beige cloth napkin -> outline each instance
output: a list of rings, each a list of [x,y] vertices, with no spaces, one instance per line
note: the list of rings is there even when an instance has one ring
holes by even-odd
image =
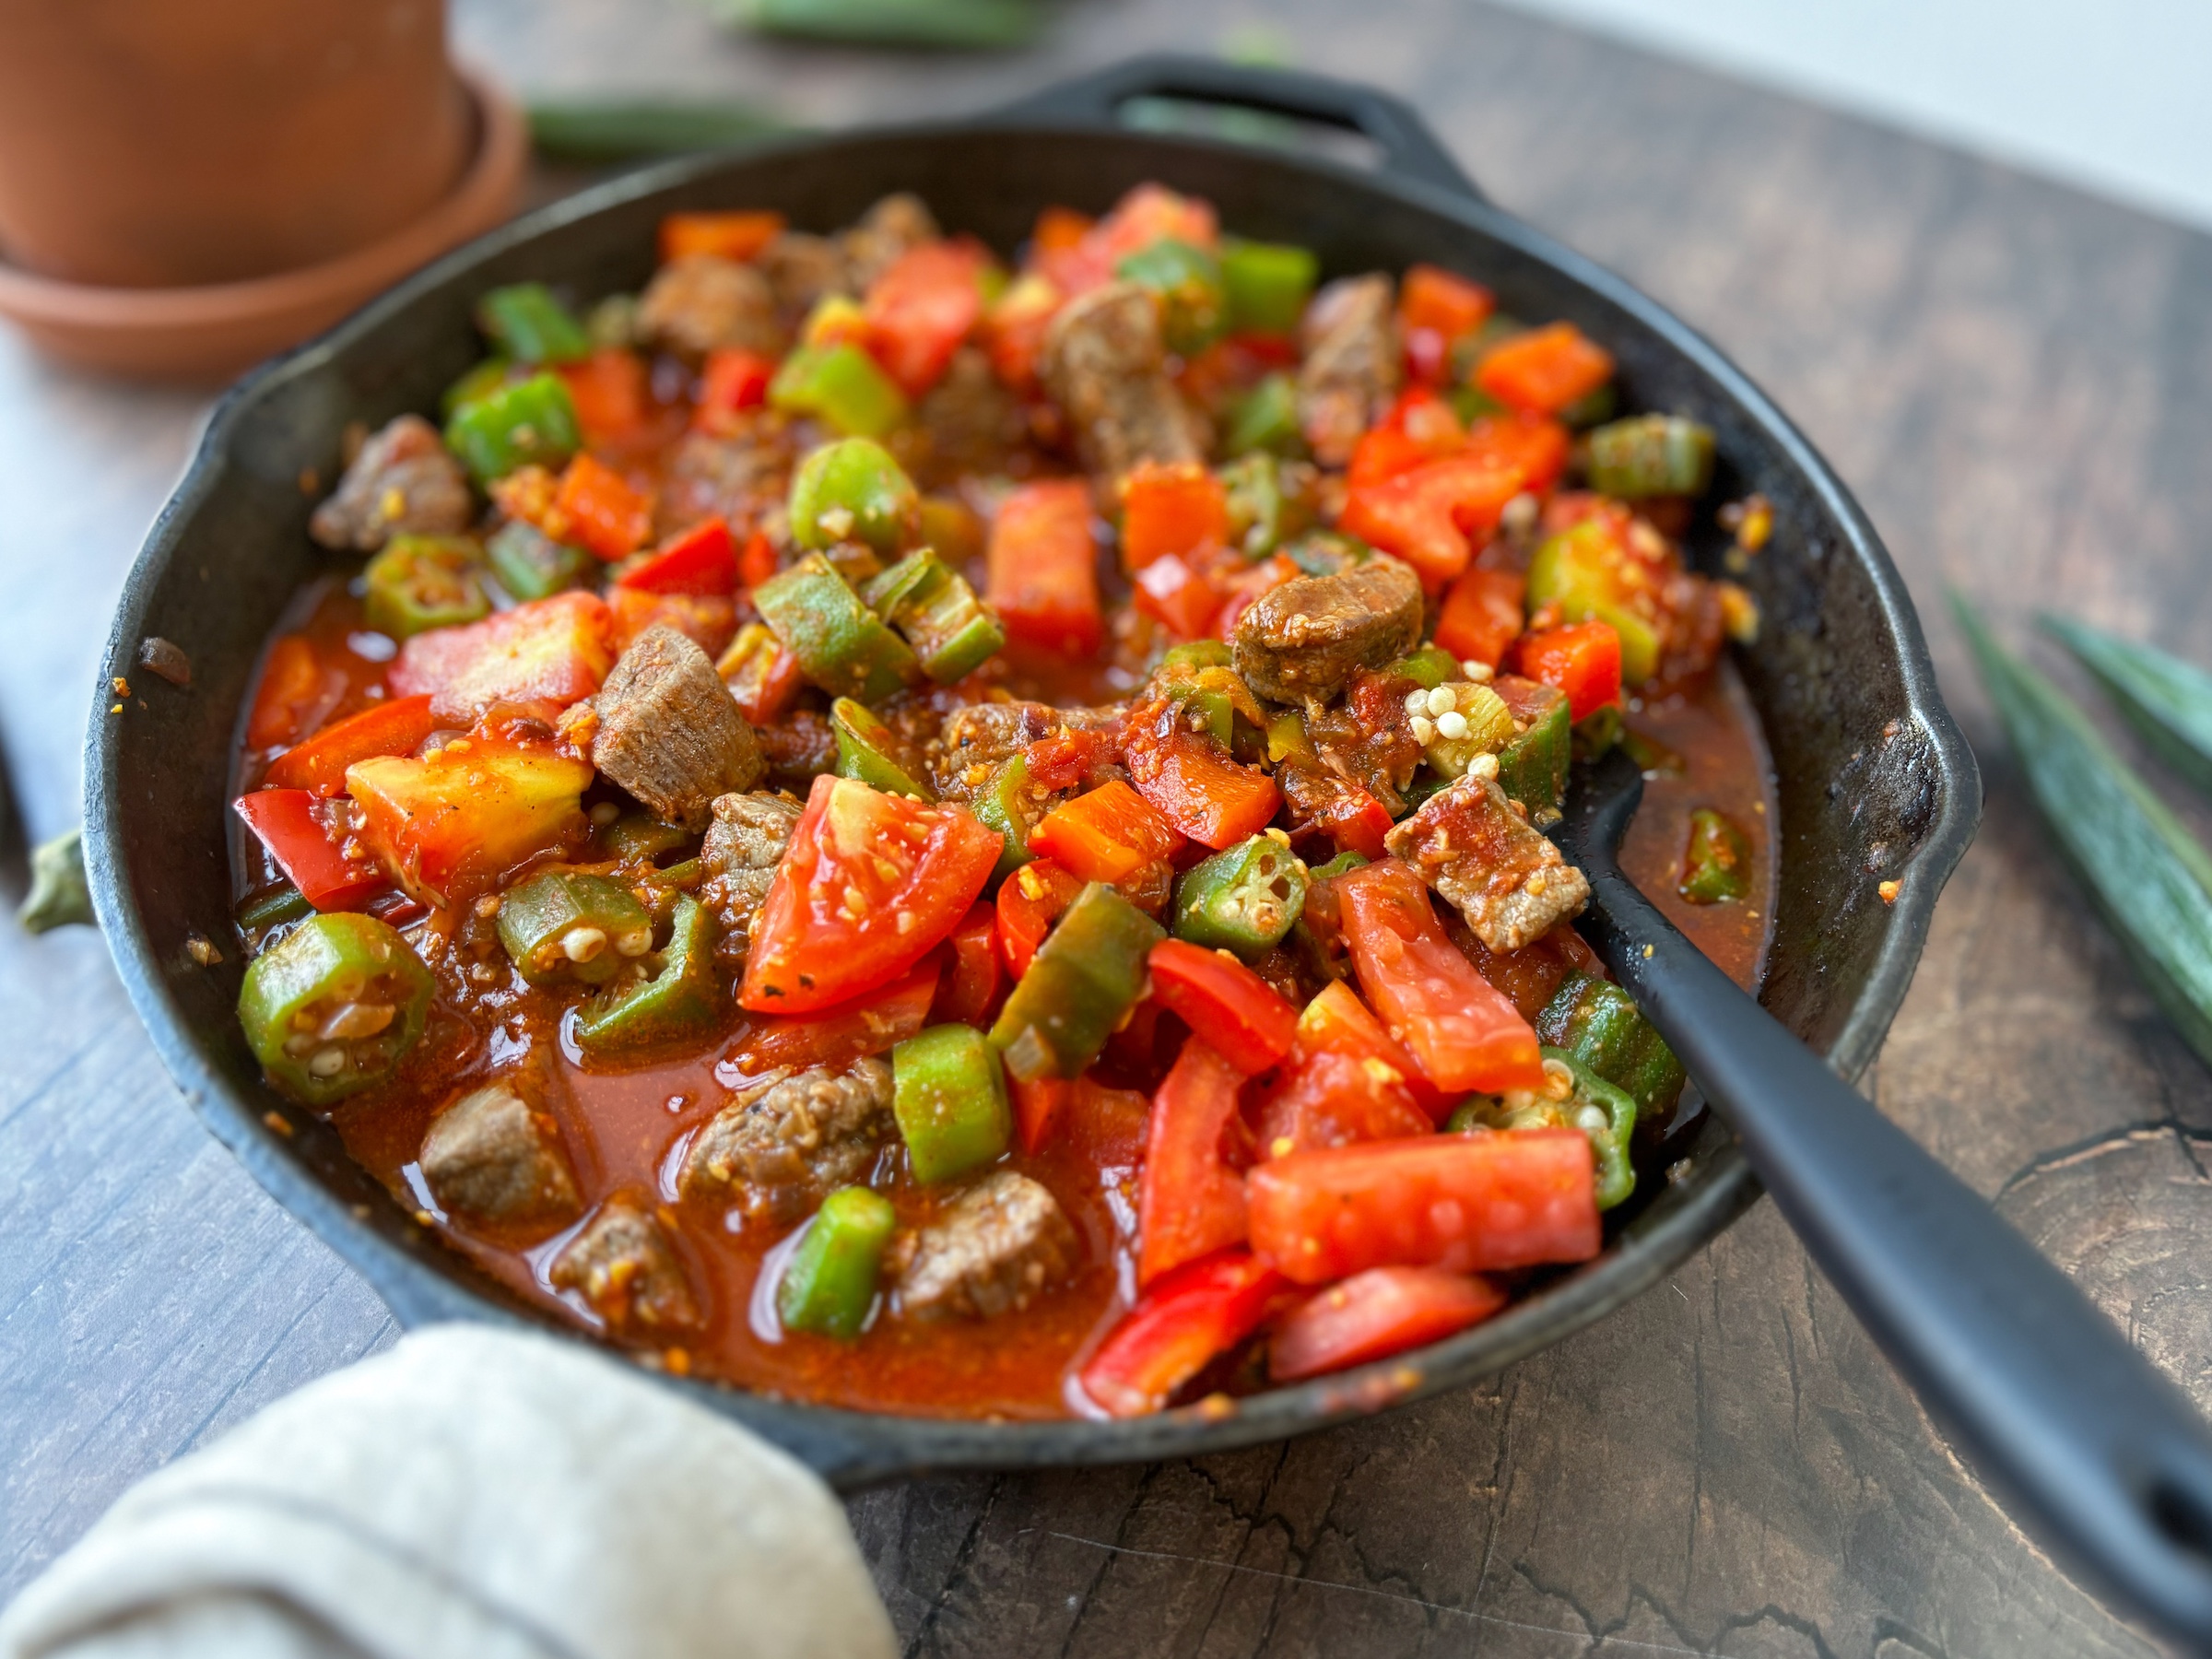
[[[131,1490],[0,1618],[0,1659],[889,1659],[895,1637],[836,1500],[815,1476],[783,1453],[612,1360],[543,1335],[443,1325],[408,1335],[391,1351],[312,1383]]]

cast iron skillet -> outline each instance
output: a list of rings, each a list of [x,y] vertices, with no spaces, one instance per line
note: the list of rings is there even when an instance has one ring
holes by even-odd
[[[327,563],[305,535],[312,471],[329,487],[345,425],[426,408],[479,354],[470,303],[491,285],[538,277],[590,296],[639,287],[649,273],[656,221],[673,208],[780,207],[804,229],[838,228],[891,189],[917,191],[945,222],[1010,252],[1047,202],[1097,211],[1147,178],[1209,198],[1237,232],[1313,246],[1331,274],[1434,262],[1480,276],[1513,314],[1571,320],[1615,352],[1627,407],[1685,411],[1715,429],[1721,463],[1712,501],[1759,489],[1776,505],[1776,535],[1747,575],[1767,619],[1759,642],[1739,656],[1778,769],[1782,870],[1765,1005],[1847,1078],[1868,1064],[1907,988],[1937,895],[1975,830],[1981,797],[1973,759],[1940,700],[1911,601],[1872,528],[1841,484],[1779,411],[1707,341],[1632,287],[1487,203],[1406,107],[1378,93],[1312,76],[1158,58],[1129,64],[982,118],[784,142],[741,154],[691,158],[621,179],[522,218],[416,276],[320,339],[265,367],[224,397],[126,584],[102,673],[131,681],[119,714],[102,694],[87,740],[87,853],[97,905],[123,977],[171,1072],[202,1117],[272,1194],[367,1277],[406,1325],[448,1318],[547,1324],[441,1245],[347,1156],[335,1133],[267,1089],[239,1030],[226,794],[234,736],[265,639],[291,594]],[[1667,1177],[1657,1177],[1601,1255],[1480,1327],[1404,1359],[1243,1399],[1226,1414],[1190,1408],[1128,1422],[983,1423],[865,1415],[670,1378],[667,1384],[782,1443],[841,1487],[929,1468],[1104,1463],[1185,1455],[1267,1441],[1470,1382],[1563,1337],[1648,1288],[1745,1210],[1759,1190],[1726,1129],[1709,1117]],[[1118,112],[1139,95],[1261,109],[1363,135],[1382,155],[1375,171],[1277,149],[1124,129]],[[182,691],[138,669],[141,641],[158,634],[190,654],[193,684]],[[185,948],[193,934],[221,945],[222,962],[203,969]],[[1709,562],[1722,541],[1707,516],[1691,545]]]

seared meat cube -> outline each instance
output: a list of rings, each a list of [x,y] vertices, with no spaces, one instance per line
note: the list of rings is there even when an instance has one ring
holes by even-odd
[[[550,1279],[555,1288],[577,1291],[616,1335],[641,1340],[680,1335],[696,1330],[702,1319],[689,1274],[662,1222],[639,1195],[618,1195],[609,1199],[589,1224],[563,1249],[551,1265]]]
[[[430,423],[417,414],[401,415],[366,441],[335,492],[318,507],[311,520],[310,535],[324,547],[369,552],[381,548],[391,536],[403,534],[448,535],[467,530],[475,510],[465,476]]]
[[[940,750],[933,759],[933,782],[940,794],[963,801],[986,785],[996,768],[1021,752],[1031,743],[1064,734],[1068,728],[1062,711],[1039,702],[1009,701],[979,703],[958,708],[946,718],[940,736]]]
[[[962,475],[1003,470],[1007,453],[1026,438],[1029,422],[1021,406],[998,378],[982,350],[964,346],[955,352],[941,381],[924,396],[916,412],[916,426],[928,439],[927,461],[933,476],[954,484]]]
[[[757,735],[774,785],[803,794],[810,787],[813,777],[835,771],[837,760],[835,731],[826,712],[817,708],[803,706],[792,710],[783,719],[760,729]]]
[[[857,223],[844,232],[840,240],[845,263],[848,291],[859,296],[901,255],[916,246],[940,240],[943,234],[926,205],[915,194],[901,192],[887,195],[873,205]]]
[[[1204,460],[1204,444],[1198,420],[1165,373],[1165,352],[1158,310],[1150,292],[1134,284],[1120,281],[1098,288],[1068,303],[1053,321],[1043,342],[1040,365],[1044,383],[1070,420],[1088,466],[1095,473],[1117,477],[1143,460],[1177,464]]]
[[[845,253],[835,240],[807,233],[786,230],[776,236],[759,254],[756,263],[769,282],[777,305],[785,319],[795,324],[824,297],[848,290]]]
[[[783,340],[769,280],[753,266],[710,253],[682,255],[662,266],[642,294],[637,319],[638,335],[649,345],[693,360],[716,348],[741,348],[771,357],[781,355]]]
[[[1565,862],[1556,846],[1532,827],[1494,781],[1471,772],[1429,798],[1420,808],[1388,832],[1384,843],[1391,853],[1413,866],[1440,895],[1458,909],[1476,935],[1493,952],[1520,950],[1583,910],[1590,892],[1583,874]]]
[[[1418,579],[1408,567],[1393,559],[1380,556],[1333,574],[1298,578],[1275,588],[1249,606],[1237,619],[1233,646],[1235,668],[1259,695],[1282,702],[1325,702],[1364,668],[1381,667],[1407,654],[1418,645],[1423,623],[1423,594]]]
[[[668,459],[655,509],[656,532],[670,537],[709,517],[724,517],[740,541],[782,512],[794,460],[793,444],[787,419],[778,412],[763,408],[738,412],[729,418],[730,429],[691,433],[679,440]]]
[[[467,1218],[506,1226],[559,1224],[573,1218],[582,1207],[571,1166],[553,1117],[524,1097],[534,1090],[515,1077],[502,1077],[467,1092],[441,1111],[432,1122],[417,1158],[423,1178],[441,1208]]]
[[[1004,1170],[995,1171],[956,1198],[934,1223],[917,1231],[901,1232],[886,1256],[898,1288],[898,1310],[902,1315],[924,1320],[957,1316],[989,1318],[1023,1309],[1047,1289],[1072,1276],[1080,1262],[1081,1247],[1076,1231],[1049,1191],[1028,1176]]]
[[[748,1219],[786,1224],[811,1210],[830,1191],[865,1177],[891,1125],[892,1068],[881,1058],[866,1057],[841,1071],[816,1067],[734,1098],[699,1134],[686,1156],[678,1188],[686,1198],[732,1196]]]
[[[716,796],[752,788],[766,769],[759,743],[710,659],[695,641],[664,623],[642,631],[617,661],[593,704],[598,721],[591,743],[591,759],[599,771],[665,820],[697,832],[707,828]]]
[[[758,792],[720,795],[712,804],[713,818],[699,856],[711,876],[701,891],[714,900],[718,914],[717,956],[735,968],[740,965],[749,947],[749,931],[803,811],[800,804],[783,795]]]
[[[1394,289],[1390,276],[1378,273],[1332,281],[1313,298],[1301,324],[1301,341],[1305,355],[1300,372],[1298,403],[1300,423],[1315,459],[1325,465],[1344,465],[1360,436],[1383,412],[1398,388],[1401,357],[1395,324]]]

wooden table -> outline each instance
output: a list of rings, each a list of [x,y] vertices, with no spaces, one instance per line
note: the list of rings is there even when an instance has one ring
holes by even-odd
[[[1939,910],[1924,962],[1871,1084],[1885,1107],[2067,1268],[2162,1366],[2212,1405],[2212,1081],[2162,1022],[2051,856],[1939,601],[1945,582],[1977,593],[2016,636],[2035,606],[2061,606],[2212,658],[2212,604],[2202,578],[2212,505],[2212,241],[1990,164],[1463,0],[1294,0],[1269,12],[1296,62],[1391,86],[1418,103],[1496,198],[1621,270],[1709,331],[1787,406],[1857,489],[1922,600],[1948,694],[1987,759],[1988,822]],[[1155,1468],[924,1480],[858,1497],[851,1514],[912,1652],[971,1654],[1569,1653],[1586,1650],[1827,1655],[2123,1654],[2156,1650],[2052,1568],[1958,1465],[1773,1212],[1762,1205],[1656,1293],[1480,1388],[1288,1445]],[[268,1201],[197,1126],[157,1063],[93,935],[0,932],[0,1596],[27,1581],[132,1481],[300,1382],[391,1342],[394,1327],[363,1284]],[[77,746],[113,592],[191,441],[202,398],[98,383],[42,366],[0,338],[0,570],[7,585],[0,716],[26,818],[41,837],[76,818]],[[1211,49],[1250,11],[1230,0],[1076,0],[1045,50],[996,61],[859,57],[730,43],[675,0],[461,0],[464,45],[528,88],[751,88],[815,121],[974,106],[1146,44]]]

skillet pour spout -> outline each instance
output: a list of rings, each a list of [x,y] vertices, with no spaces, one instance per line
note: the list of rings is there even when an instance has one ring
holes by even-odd
[[[310,468],[331,477],[346,427],[425,408],[476,359],[475,297],[500,283],[542,280],[589,297],[642,286],[659,219],[672,210],[777,208],[802,229],[830,230],[893,190],[917,192],[949,223],[1010,253],[1049,202],[1097,212],[1147,179],[1208,198],[1245,234],[1312,246],[1328,275],[1433,263],[1477,276],[1512,312],[1565,319],[1608,346],[1633,406],[1680,411],[1714,429],[1719,458],[1713,501],[1760,491],[1775,507],[1777,532],[1748,578],[1767,626],[1737,661],[1776,762],[1783,852],[1765,1006],[1846,1077],[1870,1061],[1908,984],[1937,894],[1973,832],[1981,795],[1971,757],[1939,698],[1911,600],[1875,534],[1840,481],[1783,415],[1706,340],[1631,286],[1486,202],[1408,108],[1382,93],[1316,76],[1157,57],[1121,65],[984,117],[801,138],[661,164],[538,210],[419,273],[316,341],[264,367],[224,398],[125,586],[102,673],[130,676],[146,636],[173,640],[194,664],[190,691],[151,683],[145,709],[92,721],[86,751],[88,870],[119,970],[171,1074],[209,1126],[276,1196],[367,1277],[402,1320],[540,1320],[429,1236],[316,1119],[288,1111],[289,1136],[264,1122],[282,1103],[265,1085],[234,1018],[241,963],[203,968],[182,949],[189,933],[220,939],[231,926],[229,782],[236,719],[281,606],[320,567],[297,479]],[[1110,1463],[1194,1454],[1279,1438],[1470,1382],[1567,1335],[1653,1285],[1749,1206],[1759,1187],[1724,1125],[1708,1118],[1686,1149],[1686,1173],[1625,1207],[1603,1254],[1457,1337],[1388,1362],[1239,1399],[1229,1410],[1188,1408],[1123,1421],[963,1422],[839,1410],[668,1375],[665,1383],[777,1441],[841,1487],[927,1469]],[[1259,110],[1363,145],[1377,165],[1124,125],[1130,106],[1164,99],[1204,109]],[[1688,538],[1693,559],[1711,567],[1726,537],[1704,522]],[[1901,883],[1894,906],[1880,902],[1870,868]]]

